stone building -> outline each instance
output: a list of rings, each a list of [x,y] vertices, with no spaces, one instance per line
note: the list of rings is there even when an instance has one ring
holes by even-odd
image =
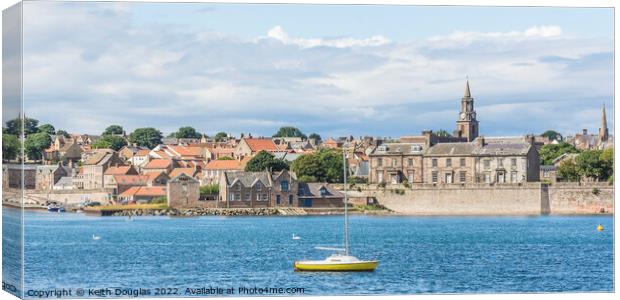
[[[109,149],[102,149],[97,151],[94,155],[90,156],[88,160],[84,161],[81,170],[81,175],[79,179],[82,183],[82,189],[100,189],[104,188],[104,174],[108,168],[124,164],[123,160],[119,157],[117,152]]]
[[[178,207],[198,207],[203,205],[200,200],[200,182],[196,179],[184,173],[181,173],[169,180],[167,184],[167,200],[168,206],[177,208]]]
[[[328,184],[324,183],[300,183],[298,193],[300,207],[344,207],[344,194],[335,189]]]
[[[374,183],[380,183],[382,182],[395,184],[407,181],[410,183],[422,183],[422,156],[427,147],[426,142],[423,143],[385,143],[377,147],[370,155],[370,165],[369,182]]]
[[[272,206],[282,206],[293,207],[299,206],[298,195],[298,183],[297,178],[295,173],[285,170],[281,170],[283,171],[273,173],[271,176],[271,181],[273,185],[273,189],[271,203]]]
[[[53,190],[54,185],[63,177],[70,176],[71,174],[71,169],[62,165],[62,163],[58,163],[57,165],[45,165],[37,166],[36,171],[36,190]]]
[[[478,135],[479,129],[479,125],[478,121],[476,117],[476,112],[474,108],[474,98],[472,98],[469,85],[469,81],[467,81],[463,98],[461,99],[461,103],[460,110],[456,125],[456,129],[454,132],[454,137],[461,137],[466,138],[467,141],[473,141]]]
[[[298,183],[297,178],[294,172],[284,170],[271,174],[268,172],[246,172],[242,171],[230,172],[224,172],[220,178],[220,200],[223,207],[269,207],[278,206],[295,207],[299,206],[298,195]]]
[[[471,183],[476,182],[475,175],[475,163],[476,159],[473,152],[474,148],[474,144],[469,141],[464,143],[441,143],[431,146],[424,155],[423,161],[424,177],[423,182],[428,183]]]
[[[476,170],[477,182],[488,183],[513,183],[539,181],[540,177],[540,162],[538,153],[534,145],[534,140],[533,136],[528,136],[524,137],[496,138],[489,138],[479,137],[473,142],[475,146],[473,150],[473,154],[476,158]]]

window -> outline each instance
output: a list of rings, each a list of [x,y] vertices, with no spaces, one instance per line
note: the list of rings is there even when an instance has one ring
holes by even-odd
[[[377,166],[380,167],[383,165],[383,161],[382,158],[377,158]]]
[[[276,204],[278,204],[278,206],[281,202],[281,196],[280,195],[276,195]]]
[[[252,200],[251,199],[251,196],[249,192],[247,192],[245,193],[245,197],[244,199],[248,201]]]
[[[547,170],[543,170],[543,177],[548,178],[549,176],[549,171]]]
[[[322,187],[320,190],[320,194],[323,198],[327,193],[327,192],[326,188]]]
[[[234,196],[235,196],[234,200],[237,201],[241,201],[241,194],[239,193],[235,193]]]
[[[490,183],[491,181],[491,177],[490,173],[485,173],[484,176],[484,182],[486,183]]]
[[[259,192],[263,191],[262,190],[262,186],[260,183],[256,185],[256,190]]]
[[[397,165],[397,159],[396,158],[392,158],[392,167],[396,167]]]
[[[289,188],[289,182],[285,180],[281,181],[281,190],[285,192],[288,192]]]
[[[445,183],[453,183],[452,177],[452,173],[446,173],[445,176]]]
[[[461,171],[459,174],[459,179],[461,183],[465,183],[466,179],[466,171]]]
[[[433,171],[432,174],[432,183],[437,183],[438,176],[438,172],[437,171]]]
[[[466,162],[465,158],[460,158],[460,165],[461,167],[465,167],[466,166]]]
[[[432,159],[432,167],[437,167],[437,159]]]
[[[301,195],[305,194],[305,189],[303,185],[300,185],[299,188],[299,194]]]
[[[452,165],[452,160],[451,158],[447,158],[446,161],[446,167],[451,167]]]
[[[518,182],[517,176],[517,172],[513,172],[515,171],[511,172],[510,178],[511,182],[515,183]]]
[[[293,195],[289,195],[288,199],[289,205],[293,205]]]
[[[498,158],[498,167],[503,167],[503,158]]]
[[[414,159],[410,158],[408,160],[408,166],[413,166],[413,160]]]
[[[511,165],[512,167],[516,167],[517,165],[517,159],[515,158],[511,158]]]
[[[380,172],[377,172],[377,180],[379,183],[383,182],[384,177],[382,176],[384,175],[382,171],[378,171]]]
[[[241,190],[241,184],[237,183],[235,187],[236,190],[239,191]]]
[[[257,201],[267,201],[267,195],[266,193],[262,193],[262,194],[257,193],[256,197]]]
[[[409,183],[413,183],[414,181],[414,171],[408,171],[407,178]]]
[[[491,160],[487,159],[483,161],[484,165],[484,169],[488,169],[486,170],[490,169],[490,161]]]

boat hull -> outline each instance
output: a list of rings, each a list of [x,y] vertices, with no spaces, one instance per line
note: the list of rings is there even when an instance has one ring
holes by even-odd
[[[361,261],[357,262],[335,263],[319,263],[311,262],[297,261],[293,264],[296,271],[314,271],[337,272],[353,272],[357,271],[362,272],[371,272],[375,270],[378,264],[378,261]]]

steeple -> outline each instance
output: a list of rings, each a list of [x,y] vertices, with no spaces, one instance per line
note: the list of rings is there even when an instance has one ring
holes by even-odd
[[[467,79],[466,84],[464,96],[463,98],[471,98],[471,94],[470,89],[469,82]]]
[[[601,126],[599,129],[599,144],[608,140],[608,131],[606,119],[606,114],[605,105],[603,104],[601,115]]]

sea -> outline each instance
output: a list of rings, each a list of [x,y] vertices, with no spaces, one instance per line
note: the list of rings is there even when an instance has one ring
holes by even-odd
[[[351,254],[361,259],[379,259],[379,267],[373,272],[332,273],[295,272],[293,266],[295,260],[322,259],[333,253],[315,247],[342,247],[344,222],[342,216],[172,217],[104,217],[73,213],[52,213],[45,211],[25,211],[23,215],[24,232],[23,258],[19,246],[21,211],[5,207],[3,211],[3,283],[16,288],[27,298],[39,298],[44,295],[83,298],[121,297],[262,296],[442,294],[589,292],[610,292],[614,290],[613,247],[613,216],[441,216],[378,216],[354,215],[349,218]],[[23,262],[23,290],[16,269]],[[596,230],[599,224],[603,226],[603,231]],[[293,233],[301,239],[292,239]]]

